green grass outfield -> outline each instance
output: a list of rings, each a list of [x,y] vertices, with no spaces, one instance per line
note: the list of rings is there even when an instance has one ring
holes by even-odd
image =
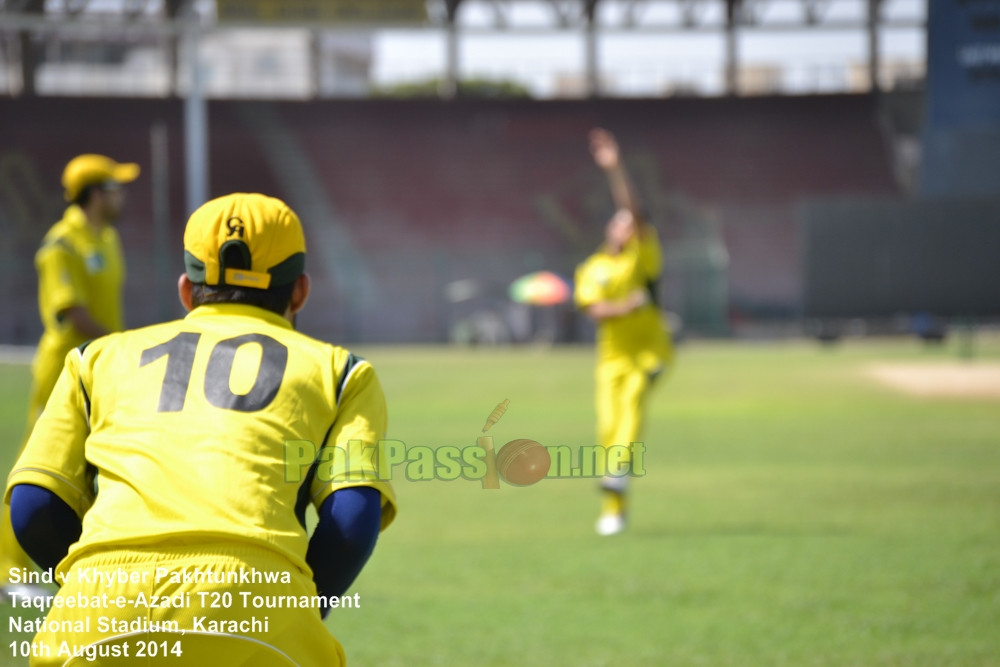
[[[401,473],[394,478],[402,509],[355,586],[363,606],[333,612],[328,623],[356,665],[1000,665],[1000,399],[915,398],[878,384],[864,374],[873,362],[956,364],[958,342],[928,349],[915,341],[878,340],[824,348],[812,343],[692,343],[680,348],[676,370],[653,396],[646,436],[646,477],[634,481],[629,531],[609,539],[592,533],[598,505],[594,480],[544,480],[533,486],[487,491],[475,480],[408,482]],[[358,347],[380,371],[390,404],[390,437],[415,445],[471,445],[494,406],[507,397],[511,408],[491,431],[498,446],[517,437],[573,447],[593,444],[591,348],[499,350]],[[6,444],[0,461],[8,468],[21,433],[28,374],[26,366],[0,366],[0,435]],[[1000,363],[1000,339],[981,337],[974,366]],[[3,619],[2,655],[9,655],[10,634]]]

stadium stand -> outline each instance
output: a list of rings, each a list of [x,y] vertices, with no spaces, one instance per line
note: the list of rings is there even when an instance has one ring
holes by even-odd
[[[302,214],[312,246],[310,269],[319,284],[303,326],[317,334],[349,341],[435,341],[448,337],[444,285],[461,278],[479,280],[485,296],[499,301],[508,282],[527,271],[549,269],[566,274],[598,241],[611,203],[586,153],[585,132],[597,124],[618,133],[638,185],[677,265],[667,273],[671,281],[697,280],[698,273],[686,270],[698,248],[720,247],[728,258],[721,266],[729,316],[738,321],[797,313],[801,287],[796,210],[812,196],[898,196],[890,138],[886,136],[877,98],[863,94],[796,97],[577,101],[483,100],[352,100],[297,102],[210,101],[210,194],[244,190],[267,191],[285,199]],[[180,272],[180,236],[185,216],[181,101],[170,99],[33,98],[0,100],[0,225],[8,242],[2,270],[13,290],[3,296],[9,317],[0,329],[0,342],[33,343],[38,333],[31,255],[45,229],[61,209],[59,174],[67,158],[79,152],[100,152],[141,163],[148,169],[130,191],[122,233],[128,258],[127,323],[143,325],[162,313],[161,292],[172,290],[173,274]],[[152,243],[153,191],[150,163],[150,128],[159,121],[168,129],[171,246],[157,249]],[[665,305],[684,315],[691,289],[664,286]],[[160,252],[167,253],[171,282],[151,271]]]

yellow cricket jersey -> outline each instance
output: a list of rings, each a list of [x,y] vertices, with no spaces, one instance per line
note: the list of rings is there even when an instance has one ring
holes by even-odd
[[[102,337],[70,352],[56,387],[8,481],[7,495],[16,483],[36,484],[55,492],[83,518],[82,536],[58,567],[64,573],[77,559],[99,550],[211,542],[248,542],[281,553],[306,573],[307,534],[304,525],[307,504],[317,506],[337,488],[372,485],[382,493],[382,529],[393,520],[397,508],[390,483],[375,479],[373,463],[359,452],[384,438],[387,416],[383,392],[372,365],[345,350],[296,332],[283,317],[249,305],[218,304],[198,306],[184,319]],[[317,459],[323,459],[338,446],[351,449],[350,467],[356,473],[364,467],[365,478],[347,475],[344,467],[327,466],[325,474],[300,463],[303,443],[314,445]],[[294,443],[297,465],[286,465],[289,443]]]
[[[581,264],[576,270],[574,299],[577,307],[584,308],[598,302],[623,300],[636,289],[649,289],[661,272],[662,254],[655,228],[644,224],[641,236],[632,238],[618,254],[612,254],[601,248]],[[602,361],[629,361],[647,372],[660,370],[671,358],[670,336],[658,308],[651,303],[623,316],[608,318],[598,323],[597,334],[598,357]]]
[[[113,226],[107,224],[99,232],[89,224],[82,209],[74,204],[67,208],[62,219],[53,226],[44,238],[35,258],[39,281],[39,308],[44,330],[39,353],[56,354],[61,358],[71,349],[86,339],[69,324],[60,318],[59,313],[72,306],[85,307],[93,320],[109,331],[118,331],[123,328],[122,311],[122,290],[125,268],[119,235]]]

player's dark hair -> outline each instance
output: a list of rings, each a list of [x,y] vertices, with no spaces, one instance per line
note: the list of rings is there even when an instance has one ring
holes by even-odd
[[[270,288],[265,290],[232,286],[210,286],[193,283],[191,293],[192,305],[196,307],[205,304],[231,303],[255,306],[283,316],[291,302],[295,282],[289,284]]]
[[[95,190],[105,191],[120,188],[114,182],[108,181],[98,183],[94,183],[83,187],[72,203],[76,204],[82,207],[87,206]]]
[[[94,184],[83,187],[72,203],[73,203],[81,207],[86,207],[90,200],[94,189],[99,188],[100,184]]]

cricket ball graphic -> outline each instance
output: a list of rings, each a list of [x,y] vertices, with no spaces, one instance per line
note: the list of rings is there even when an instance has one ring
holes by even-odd
[[[529,439],[516,439],[505,444],[498,452],[496,460],[497,471],[501,479],[514,486],[528,486],[536,483],[545,477],[550,469],[551,461],[549,453],[546,448],[537,442]]]

